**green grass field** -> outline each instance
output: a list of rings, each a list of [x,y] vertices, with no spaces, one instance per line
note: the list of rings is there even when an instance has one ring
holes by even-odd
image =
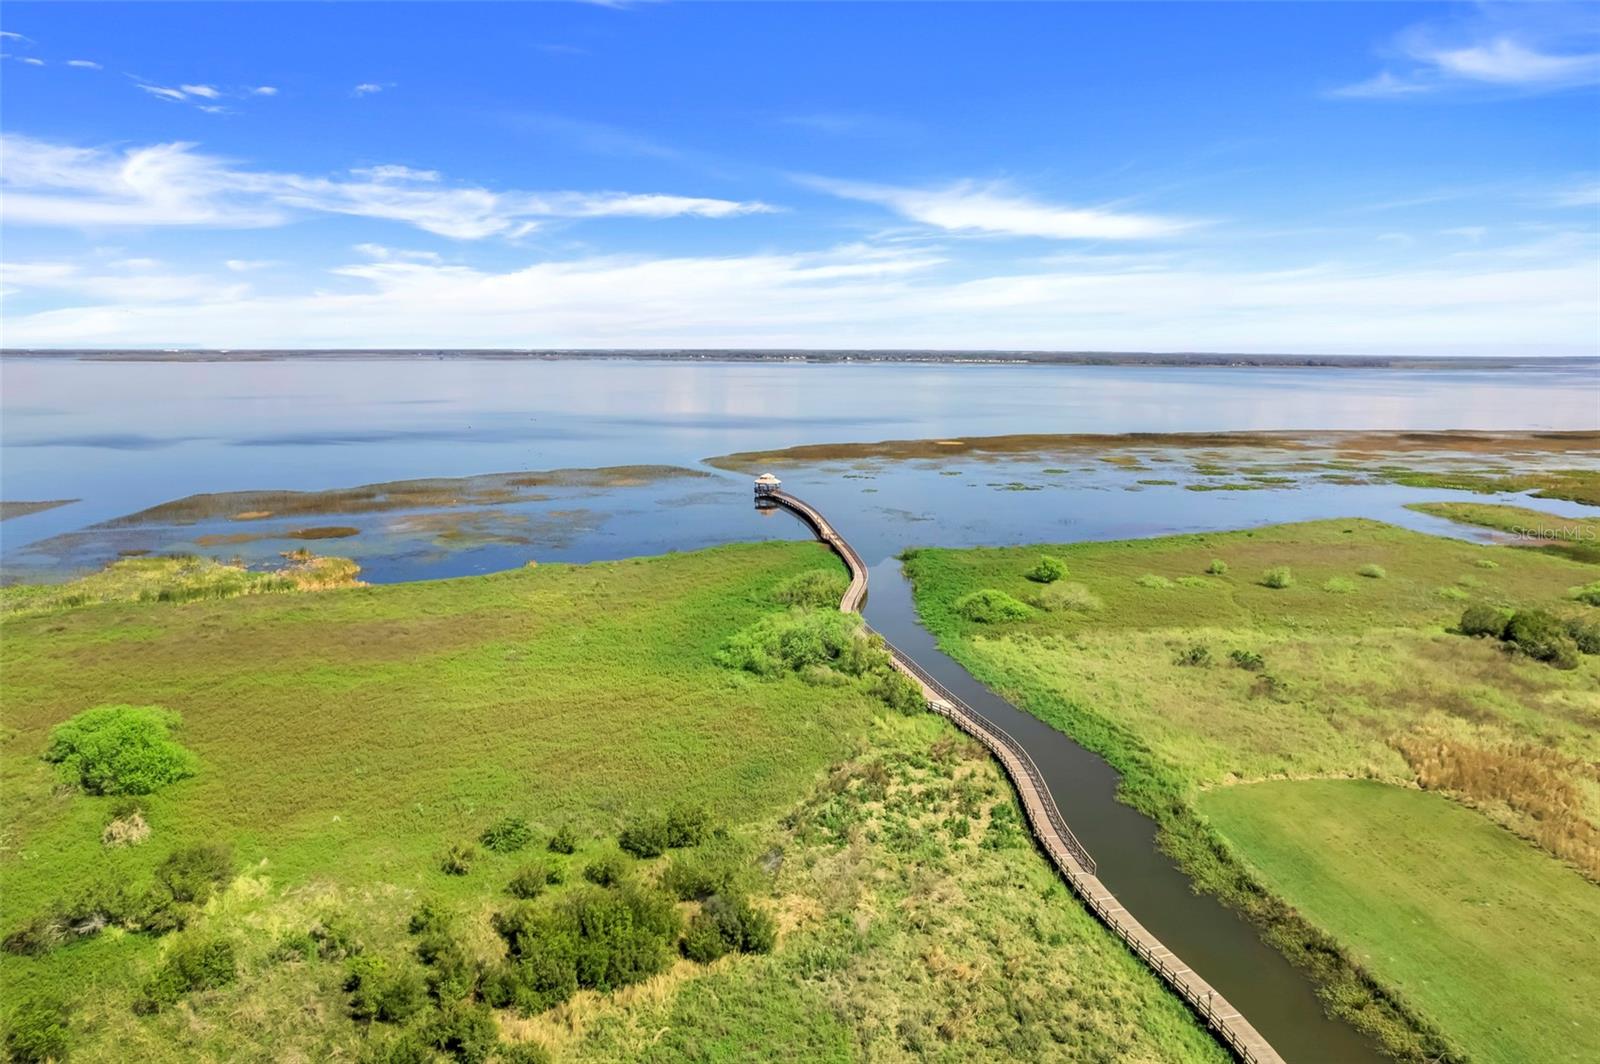
[[[1600,891],[1576,873],[1440,795],[1367,781],[1312,780],[1272,782],[1208,790],[1199,805],[1269,887],[1344,941],[1362,963],[1385,974],[1408,998],[1474,1049],[1474,1060],[1507,1064],[1531,1060],[1576,1063],[1593,1060],[1600,1041],[1600,1021],[1591,1005],[1593,959],[1600,955]]]
[[[68,1004],[74,1060],[380,1060],[397,1025],[353,1022],[342,961],[283,958],[282,940],[329,922],[351,929],[367,956],[414,967],[405,919],[427,897],[453,910],[469,961],[491,965],[502,951],[489,917],[512,904],[505,884],[532,853],[565,869],[566,896],[629,818],[685,801],[706,805],[781,933],[771,955],[732,955],[705,967],[686,960],[615,994],[584,990],[544,1014],[494,1013],[499,1038],[546,1047],[560,1059],[772,1059],[803,1046],[820,1059],[968,1059],[1005,1054],[1068,1060],[1115,1045],[1130,1059],[1219,1061],[1225,1058],[1175,998],[1082,911],[1032,848],[1009,831],[984,844],[998,809],[1015,811],[995,769],[934,716],[905,717],[839,677],[767,679],[715,664],[715,653],[733,633],[779,608],[772,591],[797,573],[838,565],[818,544],[772,543],[584,566],[553,565],[467,579],[181,602],[106,602],[6,618],[0,652],[5,681],[1,876],[6,934],[106,875],[137,885],[176,847],[218,842],[233,847],[238,878],[194,914],[188,932],[162,936],[110,927],[36,956],[0,955],[0,992],[9,1018],[21,1002],[45,997]],[[51,727],[91,706],[111,703],[163,706],[183,716],[175,737],[198,758],[198,773],[139,801],[152,833],[140,846],[107,847],[100,833],[120,801],[69,789],[42,756]],[[227,936],[238,950],[238,980],[148,1017],[133,1013],[137,990],[184,939],[196,934]],[[526,853],[477,853],[468,875],[446,875],[440,857],[506,815],[528,820],[536,838]],[[576,829],[578,853],[546,855],[544,841],[563,825]],[[630,876],[652,884],[675,857],[635,863]]]
[[[1364,520],[1344,520],[1128,542],[912,553],[907,562],[921,616],[953,656],[1020,705],[1103,754],[1123,773],[1123,797],[1161,821],[1166,843],[1201,884],[1239,904],[1265,925],[1267,936],[1323,978],[1331,1008],[1379,1034],[1400,1055],[1426,1059],[1432,1027],[1467,1055],[1488,1051],[1458,1019],[1408,995],[1385,959],[1407,950],[1403,939],[1356,960],[1327,949],[1318,928],[1265,892],[1196,811],[1201,793],[1217,785],[1274,779],[1367,778],[1437,788],[1476,810],[1467,823],[1496,822],[1538,843],[1555,869],[1560,858],[1592,879],[1600,876],[1600,797],[1591,768],[1600,756],[1600,659],[1584,656],[1575,670],[1562,671],[1449,630],[1473,602],[1545,607],[1566,616],[1594,610],[1568,600],[1568,589],[1592,581],[1592,567],[1537,551],[1507,550],[1436,538]],[[1028,606],[1023,619],[984,624],[964,616],[962,597],[989,588]],[[1058,556],[1071,572],[1056,584],[1038,585],[1025,576],[1043,552]],[[1478,1001],[1482,1010],[1524,1009],[1537,1017],[1543,1004],[1534,996],[1523,1002]],[[1600,974],[1584,975],[1586,994],[1600,994]]]

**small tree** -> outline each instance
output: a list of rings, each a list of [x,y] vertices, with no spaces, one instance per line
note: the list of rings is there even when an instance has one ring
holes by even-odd
[[[1028,579],[1038,583],[1049,584],[1061,579],[1068,575],[1068,567],[1061,559],[1044,554],[1033,567],[1025,574]]]
[[[1462,614],[1458,627],[1463,634],[1476,637],[1485,636],[1500,640],[1505,634],[1510,615],[1497,607],[1485,604],[1477,604],[1467,608]]]
[[[193,775],[198,767],[195,756],[172,739],[170,733],[182,721],[178,714],[157,706],[107,705],[86,710],[53,728],[44,759],[60,765],[64,774],[92,795],[135,795],[151,793],[169,784]]]

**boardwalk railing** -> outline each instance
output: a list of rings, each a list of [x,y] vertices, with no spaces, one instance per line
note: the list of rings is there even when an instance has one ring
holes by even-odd
[[[1039,798],[1045,817],[1064,847],[1087,873],[1094,875],[1097,867],[1093,858],[1067,825],[1042,774],[1024,746],[999,725],[976,711],[900,650],[884,639],[885,646],[898,666],[918,680],[946,705],[942,706],[936,700],[929,704],[943,715],[950,717],[967,732],[982,732],[978,738],[991,748],[996,745],[1006,748],[1013,756]]]
[[[894,666],[918,683],[929,706],[987,747],[996,757],[1016,788],[1032,832],[1063,877],[1103,923],[1175,990],[1245,1064],[1284,1064],[1283,1059],[1245,1017],[1200,976],[1187,966],[1129,913],[1097,877],[1095,862],[1066,824],[1045,781],[1027,750],[1000,726],[980,715],[908,656],[884,640]],[[839,604],[841,612],[857,613],[866,594],[867,569],[861,558],[816,509],[789,494],[774,490],[759,497],[792,510],[811,526],[818,538],[839,554],[851,573],[851,581]]]

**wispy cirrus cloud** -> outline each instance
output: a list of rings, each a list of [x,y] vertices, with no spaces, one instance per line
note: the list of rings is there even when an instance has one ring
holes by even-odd
[[[393,83],[386,83],[364,82],[352,87],[351,96],[360,97],[378,94],[393,86]]]
[[[195,286],[182,272],[163,290],[159,270],[88,270],[61,263],[28,264],[16,288],[68,294],[70,304],[8,313],[8,341],[19,346],[188,343],[210,346],[417,346],[692,347],[696,346],[1001,348],[1456,353],[1519,351],[1574,353],[1592,350],[1593,268],[1587,255],[1552,246],[1531,257],[1479,253],[1408,267],[1311,262],[1290,268],[1227,267],[1204,259],[1135,255],[1085,255],[1044,263],[972,269],[936,248],[901,244],[852,244],[818,251],[720,256],[592,256],[486,269],[378,247],[358,247],[363,259],[313,279],[299,292],[264,294],[242,287]]]
[[[653,193],[554,191],[498,191],[447,182],[438,172],[393,165],[359,168],[334,177],[243,169],[182,142],[116,150],[80,147],[6,134],[0,172],[0,213],[11,224],[75,227],[209,226],[216,228],[257,228],[279,225],[306,214],[342,214],[400,222],[437,235],[465,240],[523,235],[549,220],[609,217],[656,218],[686,217],[725,218],[773,211],[767,203]]]
[[[1391,63],[1366,80],[1332,90],[1331,96],[1351,98],[1401,98],[1470,91],[1533,94],[1568,90],[1600,84],[1600,21],[1593,9],[1556,3],[1485,6],[1469,17],[1441,20],[1410,27],[1383,49]]]
[[[1109,240],[1146,239],[1173,235],[1203,223],[1174,217],[1129,212],[1107,207],[1075,207],[1038,201],[1015,192],[1002,182],[961,181],[934,188],[893,186],[806,176],[797,179],[803,184],[837,196],[881,205],[909,220],[949,232],[1036,237],[1069,240]]]
[[[69,67],[94,70],[99,70],[103,69],[102,64],[91,60],[81,59],[71,59],[66,61],[66,65]]]

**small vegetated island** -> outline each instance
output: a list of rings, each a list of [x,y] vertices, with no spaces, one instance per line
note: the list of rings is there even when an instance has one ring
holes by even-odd
[[[1600,569],[1572,546],[1592,524],[1543,515],[1545,525],[1578,530],[1547,545],[1483,546],[1360,520],[1323,521],[1228,533],[1024,548],[912,551],[906,558],[919,612],[947,652],[1019,705],[1106,756],[1123,775],[1122,798],[1158,819],[1166,846],[1200,885],[1248,912],[1272,942],[1317,976],[1330,1009],[1377,1035],[1401,1060],[1588,1061],[1600,1058],[1600,967],[1600,775]],[[1529,523],[1537,512],[1491,513],[1492,507],[1442,508],[1437,515],[1501,527]]]
[[[1030,844],[1010,789],[984,751],[919,705],[855,618],[837,613],[843,569],[820,545],[787,541],[585,566],[550,565],[463,579],[366,588],[349,565],[297,555],[276,575],[192,559],[133,559],[71,585],[5,591],[0,663],[5,678],[0,867],[4,1054],[19,1061],[347,1060],[369,1062],[1002,1059],[1225,1061],[1225,1053],[1170,992],[1080,907]]]

